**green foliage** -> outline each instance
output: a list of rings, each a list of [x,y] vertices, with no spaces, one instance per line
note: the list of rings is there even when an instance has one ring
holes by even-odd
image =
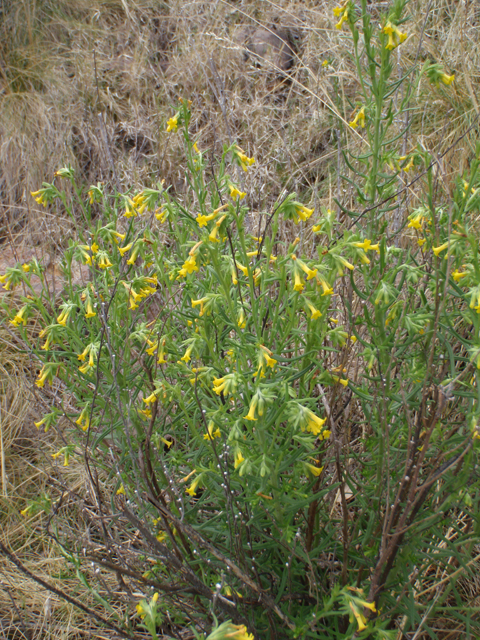
[[[69,203],[59,185],[46,183],[33,195],[43,204],[60,200],[71,216],[80,209],[84,223],[64,255],[65,288],[60,302],[50,294],[42,268],[36,261],[9,270],[0,279],[8,291],[23,285],[29,293],[20,311],[10,313],[10,321],[28,343],[27,318],[35,316],[43,328],[30,347],[40,365],[36,385],[63,388],[39,426],[51,429],[62,413],[69,421],[65,444],[54,457],[85,459],[90,474],[101,473],[114,488],[109,517],[140,533],[142,570],[128,576],[171,601],[183,623],[211,619],[215,611],[237,623],[223,622],[212,635],[231,625],[233,637],[248,637],[244,623],[256,637],[337,638],[391,638],[433,618],[443,603],[426,586],[434,566],[449,576],[478,539],[478,499],[470,489],[478,445],[478,380],[480,364],[480,279],[477,223],[480,150],[476,150],[469,176],[459,176],[453,198],[436,204],[432,158],[420,148],[402,156],[394,124],[406,108],[414,85],[405,79],[392,79],[392,51],[406,39],[400,29],[405,3],[395,2],[379,28],[370,21],[365,0],[357,10],[351,1],[338,8],[339,26],[350,26],[363,103],[348,127],[362,132],[362,149],[344,159],[355,175],[356,203],[366,208],[360,214],[337,203],[350,220],[342,225],[330,209],[315,213],[293,193],[259,216],[257,236],[237,176],[255,163],[234,143],[212,164],[195,144],[189,131],[190,109],[186,99],[166,126],[172,135],[184,135],[186,196],[178,199],[161,185],[135,194],[112,194],[100,184],[82,192],[68,167],[57,172],[58,181],[71,180],[76,201]],[[401,244],[391,219],[399,205],[399,178],[414,167],[425,176],[425,198],[409,213]],[[277,232],[286,219],[315,235],[316,255],[307,254],[300,238],[281,243]],[[142,600],[137,609],[154,639],[160,619],[156,596]],[[75,262],[88,266],[89,278],[80,285],[73,277]],[[405,80],[407,87],[402,100],[392,98]],[[31,280],[38,277],[45,284],[38,296]],[[123,559],[120,536],[114,554]]]

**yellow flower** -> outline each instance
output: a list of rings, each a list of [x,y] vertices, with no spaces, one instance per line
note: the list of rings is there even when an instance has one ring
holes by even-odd
[[[209,241],[212,242],[220,242],[220,241],[217,237],[218,230],[219,228],[217,224],[216,223],[213,227],[213,228],[208,237]]]
[[[245,328],[246,324],[246,320],[245,313],[243,307],[240,310],[238,317],[237,324],[239,328]]]
[[[386,49],[392,50],[395,48],[407,38],[407,34],[399,32],[401,31],[389,21],[383,29],[383,31],[388,37],[388,41],[386,45]]]
[[[195,256],[189,256],[189,257],[184,263],[182,267],[183,268],[179,270],[179,277],[184,277],[188,274],[190,274],[194,272],[194,271],[198,271],[198,265],[196,264],[196,260]]]
[[[440,75],[440,79],[444,85],[449,85],[454,81],[455,77],[456,76],[454,74],[450,75],[443,73]]]
[[[434,253],[436,257],[438,257],[440,253],[444,250],[448,248],[449,244],[448,242],[445,243],[435,248],[432,248],[433,252]]]
[[[59,451],[53,454],[51,454],[53,459],[57,459],[59,456],[63,455],[64,457],[64,461],[63,466],[69,466],[70,451],[69,451],[67,447],[62,447]]]
[[[403,171],[405,172],[409,172],[409,170],[413,167],[414,163],[414,158],[413,155],[407,165],[406,164],[404,168],[403,166]]]
[[[184,355],[181,357],[181,361],[188,362],[191,360],[191,353],[193,349],[193,345],[190,345],[187,349]]]
[[[86,309],[85,318],[89,318],[93,317],[97,315],[93,308],[92,302],[90,298],[88,298],[86,304]]]
[[[83,429],[81,430],[87,431],[90,425],[89,406],[90,405],[86,405],[82,410],[79,416],[75,422],[78,425]],[[84,426],[82,423],[85,422]]]
[[[247,171],[249,166],[253,165],[255,162],[255,160],[252,156],[251,158],[247,157],[241,148],[237,145],[233,151],[233,155],[237,160],[240,165],[244,171]]]
[[[292,254],[292,260],[305,272],[307,276],[307,280],[309,280],[315,277],[318,271],[317,269],[312,270],[301,260],[297,258],[295,254]]]
[[[113,265],[109,259],[108,254],[105,252],[101,252],[98,257],[98,267],[102,269],[106,269],[113,266]]]
[[[199,227],[207,226],[208,222],[214,219],[218,214],[218,212],[214,211],[213,213],[207,216],[205,215],[198,215],[196,219],[197,223],[198,223]]]
[[[348,20],[349,12],[349,0],[347,0],[343,5],[334,8],[333,11],[335,17],[340,17],[339,22],[335,25],[336,29],[340,30],[344,22]]]
[[[461,279],[462,278],[468,275],[468,273],[466,272],[461,272],[457,269],[451,274],[455,282],[459,282]]]
[[[372,241],[368,239],[366,239],[362,242],[355,242],[354,241],[353,246],[360,248],[362,248],[364,251],[375,250],[379,255],[380,251],[379,244],[372,245]]]
[[[161,223],[165,222],[168,211],[165,209],[161,209],[161,208],[156,210],[155,214],[154,214],[156,219]]]
[[[202,437],[206,440],[212,440],[216,437],[220,438],[221,437],[221,433],[219,428],[217,427],[215,430],[215,425],[213,421],[209,421],[207,428],[207,433]]]
[[[18,311],[13,320],[9,321],[13,326],[17,327],[21,324],[26,325],[26,319],[24,315],[27,310],[29,306],[25,305]]]
[[[245,460],[240,451],[238,449],[235,454],[234,467],[236,470],[240,464]]]
[[[38,204],[43,204],[44,207],[46,207],[46,201],[44,201],[45,192],[44,188],[39,190],[31,193],[32,196]]]
[[[195,494],[196,496],[196,489],[200,481],[200,477],[197,477],[192,483],[188,489],[186,489],[186,493],[193,497]]]
[[[35,383],[37,387],[42,388],[44,385],[49,375],[49,369],[48,369],[44,366],[43,366]]]
[[[305,462],[304,463],[303,463],[305,467],[306,467],[307,471],[316,477],[318,477],[321,473],[323,471],[323,467],[318,467],[309,463]]]
[[[358,126],[362,127],[363,129],[365,126],[365,109],[363,106],[352,121],[348,123],[350,127],[354,128],[354,129]]]
[[[297,205],[295,208],[295,213],[302,221],[306,221],[309,217],[310,218],[314,211],[314,208],[310,209],[309,209],[303,205]],[[294,221],[298,224],[298,219]]]
[[[305,286],[302,280],[298,271],[295,271],[294,278],[295,276],[295,283],[293,288],[295,291],[302,292]]]
[[[240,200],[244,198],[246,196],[246,192],[241,192],[235,185],[231,184],[229,185],[230,193],[230,197],[235,200],[240,199]]]
[[[350,263],[343,257],[338,255],[337,258],[341,263],[342,265],[346,267],[350,270],[354,270],[354,266]]]
[[[244,266],[238,262],[235,262],[236,266],[244,275],[244,276],[248,276],[248,268]]]
[[[176,115],[169,119],[167,123],[167,126],[166,131],[169,132],[171,131],[176,132],[178,128],[178,122],[179,114],[176,114]]]
[[[131,242],[124,247],[118,247],[118,249],[122,257],[123,257],[125,253],[131,249],[133,245],[133,242]]]
[[[263,357],[265,360],[268,367],[269,365],[272,369],[277,362],[272,356],[272,351],[270,350],[266,347],[262,345],[259,345],[263,353]]]
[[[352,602],[349,602],[349,605],[356,620],[358,625],[358,631],[362,631],[367,628],[365,616],[359,611],[356,608]]]
[[[315,320],[319,318],[322,315],[320,311],[314,307],[314,306],[307,302],[307,304],[311,312],[311,320]]]
[[[314,435],[317,436],[322,430],[323,425],[326,423],[326,418],[322,419],[317,416],[311,410],[304,408],[304,415],[307,421],[307,425],[306,429]]]
[[[423,210],[420,209],[410,215],[408,219],[410,220],[409,225],[408,223],[407,228],[414,228],[418,230],[422,230],[424,221],[426,218],[424,214]]]
[[[206,296],[202,298],[197,300],[192,300],[192,307],[194,308],[199,305],[200,305],[200,310],[199,315],[201,318],[204,314],[204,304],[210,299]]]
[[[322,278],[318,276],[316,278],[318,283],[321,285],[323,290],[322,297],[328,295],[332,295],[334,292],[332,287]]]
[[[98,349],[97,345],[93,343],[89,343],[82,353],[77,356],[79,361],[85,361],[88,355],[89,359],[88,362],[78,369],[83,373],[85,373],[91,368],[93,368],[95,362],[94,358],[97,353]]]
[[[144,398],[143,397],[143,402],[147,404],[152,404],[156,402],[157,400],[157,396],[155,392],[152,392],[148,397]]]
[[[211,633],[205,640],[254,640],[253,634],[248,634],[245,625],[236,625],[229,622],[224,622]],[[227,587],[224,592],[228,595],[227,589],[230,589]],[[240,594],[236,593],[238,597]]]
[[[122,483],[117,491],[116,490],[116,495],[126,495],[126,492],[123,484]]]
[[[139,252],[141,248],[142,244],[144,244],[143,240],[137,240],[137,241],[129,258],[127,261],[127,264],[132,265],[134,264],[137,258]]]
[[[254,395],[250,404],[249,410],[246,416],[244,416],[244,419],[251,421],[256,421],[255,415],[255,411],[258,403],[258,399],[256,395]],[[236,464],[235,469],[237,465]]]
[[[24,509],[20,511],[20,513],[23,517],[27,517],[27,516],[32,509],[33,507],[33,505],[29,505]]]
[[[230,373],[221,378],[213,378],[213,389],[218,396],[223,392],[224,395],[231,394],[235,393],[237,386],[237,377],[235,373]]]
[[[66,323],[73,308],[74,307],[69,305],[69,306],[65,308],[57,318],[57,323],[63,326],[66,326]]]
[[[349,380],[347,379],[343,379],[338,376],[333,375],[332,377],[334,381],[339,383],[343,385],[341,386],[347,387],[349,383]]]

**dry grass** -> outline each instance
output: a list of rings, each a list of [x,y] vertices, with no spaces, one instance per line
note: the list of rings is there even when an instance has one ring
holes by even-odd
[[[40,209],[28,195],[61,166],[71,163],[83,183],[109,182],[121,189],[153,185],[163,178],[179,194],[185,189],[179,140],[164,131],[180,96],[192,100],[192,130],[200,148],[218,156],[224,144],[234,139],[258,161],[247,179],[239,173],[253,212],[268,210],[285,188],[299,192],[306,203],[330,206],[337,195],[350,207],[353,193],[338,192],[337,171],[346,169],[337,157],[336,141],[339,134],[342,146],[355,151],[362,144],[356,133],[346,128],[340,135],[339,118],[347,122],[355,108],[358,86],[349,54],[350,39],[342,39],[333,27],[332,3],[325,0],[305,2],[259,0],[200,2],[145,0],[15,0],[1,5],[0,52],[0,187],[2,210],[0,241],[14,263],[23,252],[33,250],[55,262],[55,253],[75,231],[61,210]],[[405,152],[419,145],[440,157],[476,120],[479,112],[480,62],[480,13],[477,4],[447,0],[410,0],[409,45],[398,48],[398,76],[414,65],[435,59],[457,75],[452,89],[436,89],[422,78],[411,101],[410,128],[404,140]],[[17,515],[27,500],[43,493],[48,475],[45,465],[58,437],[39,434],[31,425],[43,412],[38,396],[33,396],[29,360],[6,332],[0,336],[0,394],[2,541],[17,553],[25,565],[52,583],[75,589],[55,543],[44,534],[45,516],[38,515],[26,521]],[[84,638],[90,621],[76,609],[44,591],[4,559],[0,563],[0,626],[6,637],[15,637],[13,627],[33,638]],[[295,62],[287,75],[280,73],[272,61],[246,56],[235,36],[244,26],[287,27],[295,50]],[[476,126],[441,160],[440,187],[448,193],[455,175],[468,169],[479,130]],[[87,482],[79,466],[69,472],[75,491],[84,496]],[[370,3],[374,18],[386,3]],[[74,513],[65,510],[65,527],[71,526]],[[402,216],[418,196],[412,190]]]

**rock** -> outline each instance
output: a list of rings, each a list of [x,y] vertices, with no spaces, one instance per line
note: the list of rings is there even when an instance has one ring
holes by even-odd
[[[273,25],[269,28],[257,27],[248,27],[240,29],[235,35],[234,41],[241,46],[245,48],[245,59],[252,58],[256,63],[265,64],[273,69],[284,72],[292,67],[295,59],[295,55],[289,30]]]

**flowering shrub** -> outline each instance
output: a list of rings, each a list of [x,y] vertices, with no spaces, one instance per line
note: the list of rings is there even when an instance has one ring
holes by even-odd
[[[44,278],[43,267],[36,261],[7,270],[0,278],[7,292],[27,288],[21,309],[8,312],[10,324],[19,332],[38,363],[36,386],[62,389],[36,426],[48,430],[67,417],[66,444],[53,454],[67,465],[72,458],[84,459],[96,496],[97,519],[93,524],[110,556],[81,541],[87,558],[156,593],[137,604],[137,613],[154,638],[170,607],[182,624],[211,619],[214,612],[226,619],[212,634],[212,638],[292,637],[311,638],[389,638],[437,610],[425,586],[434,560],[448,576],[457,565],[448,562],[476,539],[470,487],[477,447],[480,292],[475,215],[479,207],[479,149],[468,176],[460,176],[451,202],[434,203],[431,158],[424,149],[400,156],[398,136],[389,135],[396,113],[387,102],[399,81],[391,79],[391,54],[408,36],[398,29],[404,2],[396,2],[380,28],[372,26],[363,2],[360,28],[354,2],[346,2],[334,12],[353,34],[354,55],[364,93],[362,106],[355,110],[348,127],[363,133],[366,150],[346,161],[355,175],[356,203],[365,209],[360,213],[337,202],[349,222],[341,224],[332,209],[317,211],[294,192],[279,200],[271,211],[252,217],[238,178],[258,163],[235,144],[225,148],[214,168],[189,133],[190,106],[185,99],[167,125],[168,134],[185,136],[187,195],[180,200],[165,186],[115,196],[98,184],[85,193],[75,184],[85,222],[64,254],[65,287],[59,300],[45,286],[37,296],[31,277]],[[398,206],[399,178],[413,168],[425,176],[426,196],[407,215],[402,244],[388,216]],[[32,195],[44,206],[58,199],[75,216],[57,181],[75,179],[67,167]],[[279,242],[278,229],[288,220],[302,232],[289,243]],[[89,278],[81,286],[72,282],[72,265],[77,261],[89,268]],[[42,328],[32,343],[28,323],[35,316]],[[110,500],[100,488],[98,477],[114,489]],[[122,527],[106,535],[106,516]],[[466,528],[455,526],[460,509],[466,514]],[[401,114],[411,93],[397,107]]]

